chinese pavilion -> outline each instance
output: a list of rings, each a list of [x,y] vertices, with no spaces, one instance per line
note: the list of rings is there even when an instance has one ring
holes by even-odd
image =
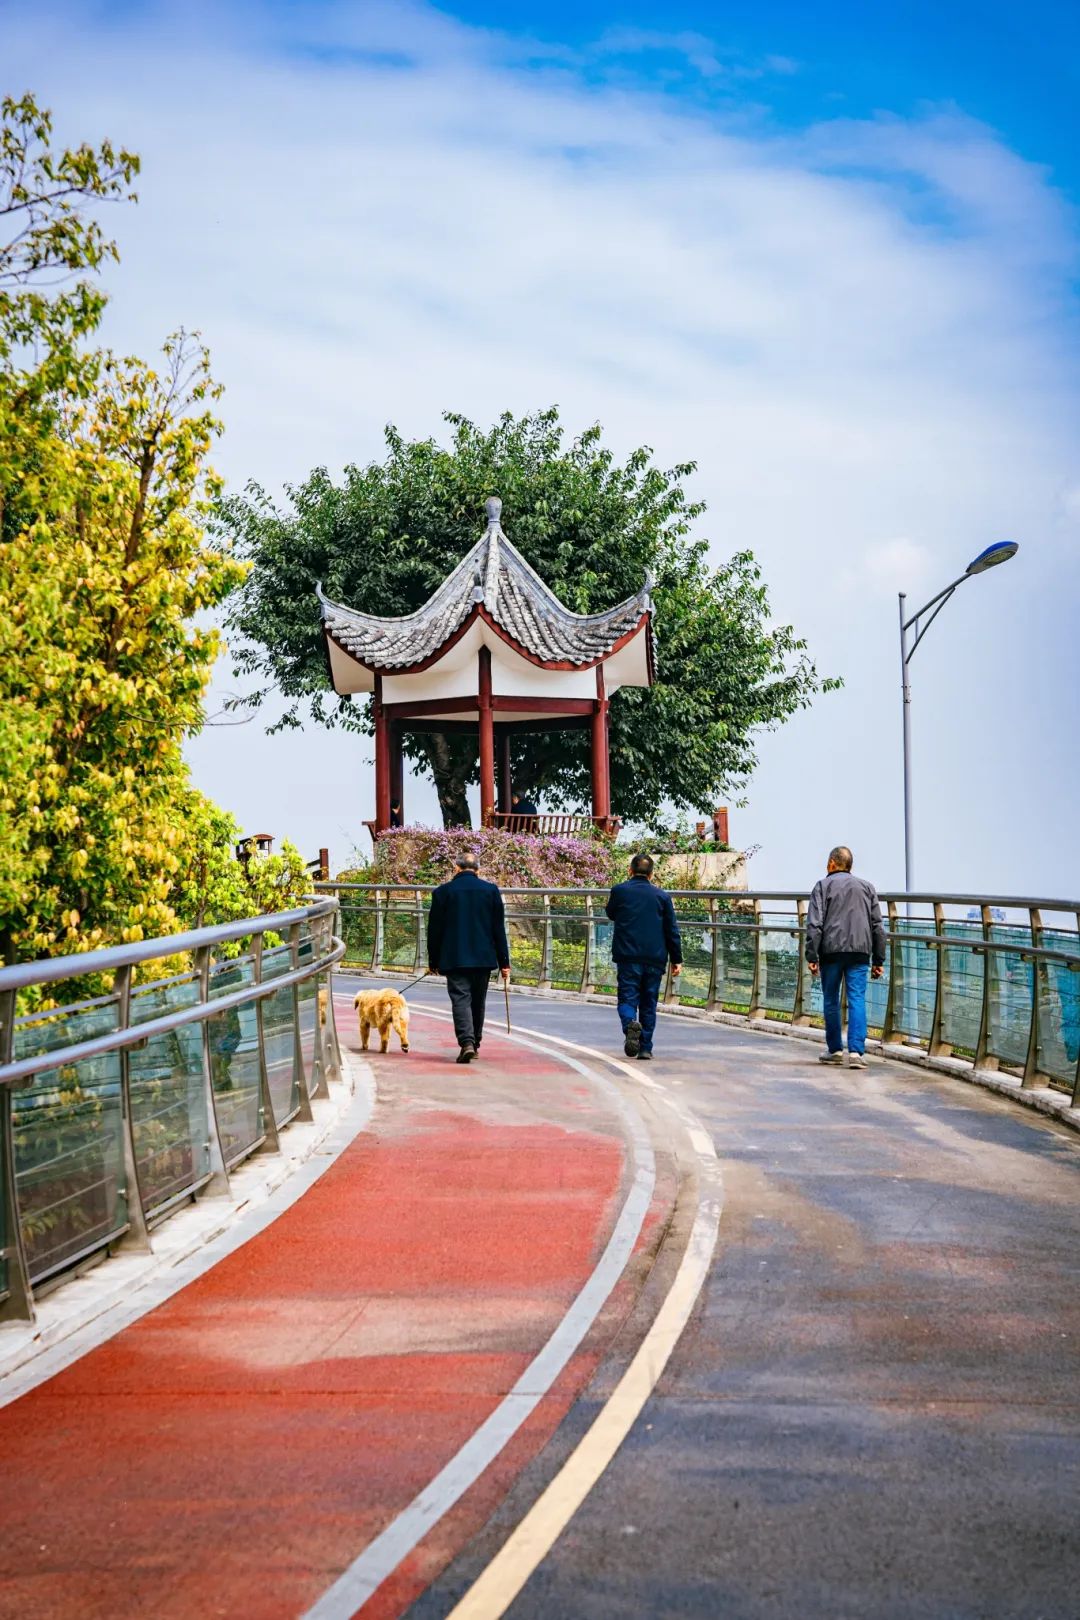
[[[422,608],[405,617],[379,618],[330,601],[318,588],[332,686],[338,694],[373,692],[375,729],[376,833],[390,827],[390,802],[402,803],[402,735],[407,731],[478,732],[482,823],[486,826],[509,820],[511,808],[510,739],[514,732],[581,727],[591,734],[592,820],[605,831],[611,828],[608,715],[610,696],[621,686],[649,687],[653,678],[650,577],[637,595],[601,613],[581,615],[568,611],[507,538],[501,527],[501,500],[487,500],[487,530]]]

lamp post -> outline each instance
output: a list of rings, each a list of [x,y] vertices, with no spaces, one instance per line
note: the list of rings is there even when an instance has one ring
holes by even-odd
[[[965,580],[1010,559],[1018,551],[1018,543],[1011,541],[1001,541],[988,546],[970,562],[964,573],[937,594],[910,618],[906,618],[906,594],[899,593],[900,644],[902,669],[905,879],[905,892],[910,894],[913,882],[913,835],[912,831],[910,687],[909,666],[914,653],[933,621]],[[929,612],[929,617],[920,628],[920,621]],[[909,634],[913,629],[915,634],[909,645]]]

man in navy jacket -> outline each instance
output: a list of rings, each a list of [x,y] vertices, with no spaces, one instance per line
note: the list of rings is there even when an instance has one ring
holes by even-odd
[[[629,880],[612,888],[605,912],[615,925],[612,952],[618,975],[618,1010],[624,1034],[625,1054],[646,1060],[651,1059],[659,993],[666,965],[670,958],[673,974],[681,973],[682,955],[681,938],[671,899],[666,891],[650,882],[654,864],[650,856],[638,853],[631,859]]]
[[[459,1045],[458,1063],[469,1063],[476,1057],[482,1038],[487,994],[492,970],[499,967],[504,979],[509,979],[510,970],[503,901],[496,885],[479,878],[476,855],[466,853],[456,859],[457,870],[454,877],[433,892],[427,931],[429,972],[445,974],[452,1009],[454,1026]]]

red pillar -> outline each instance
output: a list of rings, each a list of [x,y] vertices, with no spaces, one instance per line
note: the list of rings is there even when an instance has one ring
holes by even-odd
[[[597,697],[592,715],[591,744],[592,809],[594,819],[605,828],[611,816],[608,718],[609,710],[602,663],[596,666]]]
[[[390,802],[397,802],[402,809],[402,823],[404,823],[403,782],[404,771],[402,745],[402,728],[400,722],[392,721],[389,727],[390,753],[389,778],[389,794]]]
[[[373,703],[375,734],[375,773],[376,803],[375,814],[376,832],[386,831],[389,826],[390,784],[390,726],[382,701],[382,677],[376,673]]]
[[[495,759],[491,661],[490,649],[485,646],[480,648],[479,659],[479,745],[481,826],[494,825],[495,803]]]
[[[510,733],[504,728],[497,728],[496,734],[497,752],[497,767],[498,809],[504,813],[510,813],[512,806],[512,787]]]

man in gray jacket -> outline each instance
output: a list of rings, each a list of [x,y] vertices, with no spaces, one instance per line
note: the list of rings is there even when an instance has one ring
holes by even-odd
[[[848,1054],[851,1067],[866,1067],[865,1046],[867,1029],[866,998],[868,971],[875,980],[883,974],[886,942],[877,893],[872,884],[854,875],[852,851],[840,845],[829,854],[826,876],[815,884],[807,911],[806,960],[811,973],[822,980],[827,1050],[818,1061],[841,1066],[844,1060],[840,1002],[841,986],[846,984],[848,1019]]]

